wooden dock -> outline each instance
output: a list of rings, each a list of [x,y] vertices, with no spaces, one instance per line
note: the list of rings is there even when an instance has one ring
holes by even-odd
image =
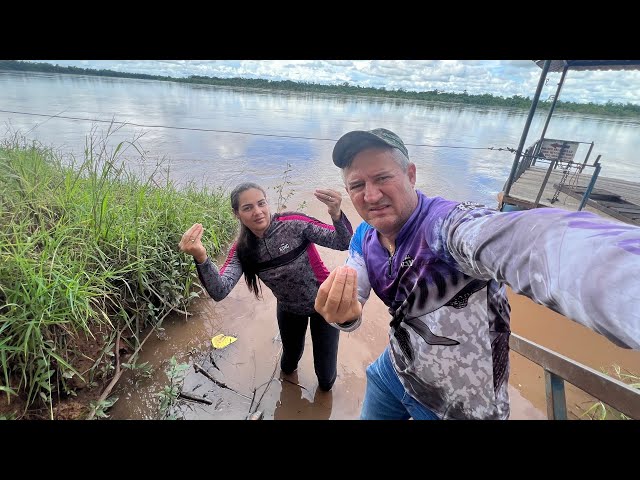
[[[640,226],[640,183],[600,176],[599,175],[588,201],[583,210],[593,212],[605,217],[631,224]],[[579,173],[576,169],[565,176],[561,167],[552,170],[538,202],[538,207],[554,207],[568,210],[577,211],[585,190],[589,184],[592,176],[591,172]],[[526,208],[533,208],[548,170],[548,165],[542,166],[532,166],[525,170],[519,178],[513,183],[509,195],[503,198],[503,202]]]

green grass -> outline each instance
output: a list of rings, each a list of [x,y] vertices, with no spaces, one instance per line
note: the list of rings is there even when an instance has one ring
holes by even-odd
[[[588,418],[594,420],[629,420],[629,417],[601,401],[598,401],[594,403],[580,415],[580,418]],[[623,370],[620,366],[614,364],[612,368],[616,378],[633,388],[640,389],[640,376],[627,370]],[[603,373],[609,375],[606,369],[602,369]]]
[[[196,221],[205,225],[208,252],[214,256],[232,239],[236,226],[225,191],[190,185],[179,189],[159,167],[145,179],[125,169],[126,153],[141,156],[134,142],[122,142],[109,149],[110,133],[101,141],[88,137],[83,159],[63,158],[51,150],[14,137],[0,145],[0,394],[6,403],[19,394],[29,408],[46,408],[52,418],[55,400],[74,393],[74,385],[88,385],[107,378],[112,370],[113,344],[117,330],[122,331],[122,337],[134,350],[145,327],[157,325],[172,309],[184,310],[193,296],[190,285],[197,278],[192,259],[178,251],[177,245],[183,232]],[[86,344],[93,344],[101,354],[87,354]],[[83,361],[92,365],[82,371],[78,366]]]

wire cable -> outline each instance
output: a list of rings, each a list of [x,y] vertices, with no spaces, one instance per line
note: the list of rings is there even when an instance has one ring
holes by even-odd
[[[23,115],[65,119],[83,121],[89,121],[99,123],[104,123],[128,125],[144,128],[160,128],[195,131],[237,134],[254,136],[286,138],[322,141],[329,141],[336,142],[338,139],[287,135],[248,132],[240,131],[186,127],[182,127],[163,125],[152,125],[142,124],[112,120],[104,120],[88,118],[57,115],[53,115],[25,112],[5,110],[0,110],[0,112]],[[484,150],[507,151],[515,153],[515,149],[508,147],[473,147],[450,145],[438,145],[405,143],[405,145],[419,147],[442,148],[464,149],[475,150]]]

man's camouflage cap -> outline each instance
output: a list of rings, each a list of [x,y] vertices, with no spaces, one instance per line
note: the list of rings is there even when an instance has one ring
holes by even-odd
[[[334,147],[332,156],[334,164],[339,167],[343,168],[349,165],[355,155],[366,148],[384,145],[399,149],[405,156],[409,157],[407,149],[400,137],[391,131],[383,128],[379,128],[367,131],[357,130],[346,133],[339,139]]]

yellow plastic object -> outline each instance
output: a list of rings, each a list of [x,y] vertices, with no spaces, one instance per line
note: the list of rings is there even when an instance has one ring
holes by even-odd
[[[238,339],[234,337],[221,334],[218,335],[214,336],[211,340],[213,347],[217,349],[221,349],[226,347]]]

